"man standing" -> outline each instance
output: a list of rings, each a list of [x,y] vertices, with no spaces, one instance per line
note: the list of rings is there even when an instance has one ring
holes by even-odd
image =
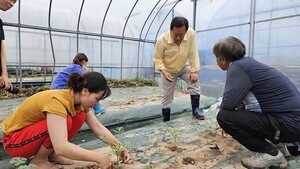
[[[171,106],[174,94],[175,87],[178,76],[182,79],[187,83],[187,87],[190,94],[191,100],[192,109],[193,117],[201,120],[205,119],[202,110],[199,109],[200,99],[200,87],[199,80],[197,72],[200,68],[200,64],[197,46],[196,41],[196,35],[195,31],[189,28],[189,24],[187,19],[183,17],[175,17],[172,21],[170,26],[170,30],[159,37],[156,43],[153,58],[154,63],[157,70],[161,72],[162,76],[162,86],[163,90],[162,105],[162,113],[164,122],[169,121],[170,119]]]
[[[0,88],[4,88],[6,90],[10,89],[11,85],[11,83],[8,78],[8,75],[6,61],[6,53],[4,43],[4,37],[3,24],[1,18],[0,20],[0,57]],[[15,0],[0,0],[0,8],[2,11],[6,11],[10,9],[14,4],[17,1]]]
[[[225,87],[222,102],[220,106],[220,110],[217,116],[217,120],[221,128],[249,150],[255,153],[249,157],[243,157],[241,161],[246,168],[267,168],[271,167],[284,168],[288,165],[283,153],[267,141],[268,140],[275,144],[280,143],[292,143],[300,140],[300,93],[293,83],[282,73],[271,67],[257,61],[251,57],[245,57],[246,52],[245,45],[238,39],[231,36],[221,40],[214,45],[213,50],[218,66],[223,70],[227,70]],[[237,108],[242,102],[249,92],[252,92],[259,104],[261,111],[256,112],[238,109]]]

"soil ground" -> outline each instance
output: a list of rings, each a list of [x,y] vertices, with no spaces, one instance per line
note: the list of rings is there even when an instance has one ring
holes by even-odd
[[[214,132],[210,131],[188,138],[184,139],[189,139],[189,143],[179,143],[176,150],[172,142],[157,141],[153,146],[147,148],[139,149],[135,149],[130,151],[131,159],[128,164],[120,164],[120,169],[141,169],[145,168],[164,169],[207,169],[211,168],[220,162],[228,158],[238,152],[242,149],[241,145],[234,140],[229,136],[224,136],[219,132]],[[65,169],[93,169],[98,167],[94,163],[90,163],[86,162],[76,161],[74,165],[70,166],[57,166]],[[109,147],[103,147],[94,151],[100,151],[104,153],[109,155],[116,162],[116,156],[114,155]],[[223,168],[240,169],[245,168],[239,163],[232,162],[228,165]],[[148,157],[152,158],[151,162],[143,157]]]
[[[141,169],[145,168],[166,169],[207,169],[211,168],[220,162],[230,158],[234,154],[241,151],[242,147],[239,143],[232,139],[230,136],[222,135],[221,130],[212,129],[192,135],[180,137],[180,139],[185,141],[178,143],[177,148],[174,148],[174,143],[172,138],[167,140],[158,138],[156,142],[151,146],[136,148],[130,150],[131,159],[128,164],[121,164],[119,165],[121,169]],[[137,100],[132,99],[117,105],[116,104],[104,105],[113,109],[126,109],[126,108],[138,105],[148,104],[151,102],[159,101],[160,97],[152,97],[149,99],[145,98]],[[59,168],[68,169],[92,169],[97,168],[96,164],[89,162],[75,161],[75,164],[71,166],[58,166]],[[116,162],[116,157],[113,153],[110,147],[107,146],[94,150],[99,151],[110,156]],[[230,163],[230,159],[229,162],[224,168],[233,168],[240,169],[244,168],[240,163],[234,162]],[[176,96],[185,94],[186,93],[176,92]],[[210,123],[211,119],[207,122],[201,122],[204,123]]]
[[[240,162],[241,157],[246,155],[249,151],[244,151],[245,149],[237,142],[228,135],[222,135],[221,130],[217,130],[217,127],[215,117],[217,110],[210,109],[210,110],[205,111],[206,120],[201,121],[191,118],[190,112],[186,113],[186,116],[179,119],[173,119],[167,123],[162,123],[161,118],[157,124],[152,125],[152,128],[146,128],[125,132],[123,137],[118,139],[126,144],[131,143],[129,147],[131,159],[128,164],[119,164],[121,169],[148,169],[152,168],[157,169],[244,169]],[[106,102],[102,102],[103,106],[107,107],[107,113],[114,110],[126,110],[133,107],[150,104],[154,102],[159,102],[160,98],[160,94],[153,94],[146,97],[138,98],[129,95],[123,100],[113,98]],[[174,141],[171,136],[166,137],[162,131],[166,126],[177,127],[185,130],[177,136],[180,138],[176,149],[174,147]],[[57,165],[58,168],[67,169],[96,169],[98,168],[95,163],[89,162],[75,161],[75,164],[68,166]],[[99,148],[89,148],[97,151],[109,155],[113,161],[116,161],[116,157],[109,146]],[[300,164],[298,165],[298,160],[296,157],[293,161],[289,161],[289,165],[294,166],[288,168],[300,168]],[[176,92],[175,97],[187,94],[186,93]],[[96,140],[94,144],[98,147],[100,147],[100,141]],[[91,147],[92,143],[84,147]],[[0,168],[3,168],[1,163]],[[116,164],[114,168],[117,168]],[[154,135],[154,137],[149,137]]]

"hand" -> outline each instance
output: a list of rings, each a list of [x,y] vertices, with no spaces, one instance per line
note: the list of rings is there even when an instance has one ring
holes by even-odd
[[[124,150],[120,156],[121,161],[126,164],[127,163],[129,162],[130,156],[128,151],[126,149],[125,152]]]
[[[228,133],[227,133],[222,129],[221,133],[223,137],[228,136]]]
[[[5,83],[2,77],[0,77],[0,88],[4,87]]]
[[[3,74],[4,75],[1,75],[0,79],[1,77],[0,83],[0,87],[4,87],[5,91],[6,90],[10,89],[11,85],[11,82],[9,80],[7,75]]]
[[[198,80],[198,74],[194,72],[192,72],[191,71],[190,76],[189,78],[192,83],[199,81]]]
[[[229,134],[225,132],[221,127],[217,127],[216,130],[221,130],[221,135],[224,137],[228,135]]]
[[[175,82],[174,81],[172,77],[167,71],[163,70],[161,70],[162,74],[163,74],[167,81],[171,82]]]
[[[108,155],[102,154],[98,157],[100,161],[97,162],[99,168],[104,169],[113,169],[113,162],[109,157]]]

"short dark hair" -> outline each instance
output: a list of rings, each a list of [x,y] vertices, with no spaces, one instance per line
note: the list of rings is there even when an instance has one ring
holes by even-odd
[[[171,22],[170,26],[170,30],[173,30],[174,27],[179,28],[183,26],[185,26],[185,27],[187,31],[189,27],[189,23],[187,19],[183,17],[174,17]]]
[[[88,57],[83,53],[80,53],[76,54],[76,55],[73,60],[73,64],[78,64],[79,66],[82,60],[83,62],[83,60],[87,62],[88,62]]]
[[[230,36],[220,40],[214,45],[213,50],[214,55],[218,58],[225,58],[226,60],[231,62],[232,61],[238,60],[245,56],[246,52],[246,50],[245,46],[243,42],[237,38],[232,36]]]
[[[104,91],[105,93],[105,97],[108,97],[111,93],[111,91],[105,78],[101,73],[97,72],[89,72],[82,74],[80,74],[76,72],[70,74],[68,80],[68,88],[69,88],[73,89],[75,93],[81,92],[84,89],[82,88],[86,88],[88,89],[90,93],[97,93],[101,91]]]

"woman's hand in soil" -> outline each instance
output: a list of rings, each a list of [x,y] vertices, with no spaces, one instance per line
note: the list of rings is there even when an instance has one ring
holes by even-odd
[[[102,154],[98,157],[100,161],[97,162],[98,167],[102,169],[113,169],[113,162],[108,155]]]
[[[130,156],[128,151],[126,149],[125,152],[124,150],[120,156],[121,161],[126,164],[126,162],[127,164],[130,159]]]

